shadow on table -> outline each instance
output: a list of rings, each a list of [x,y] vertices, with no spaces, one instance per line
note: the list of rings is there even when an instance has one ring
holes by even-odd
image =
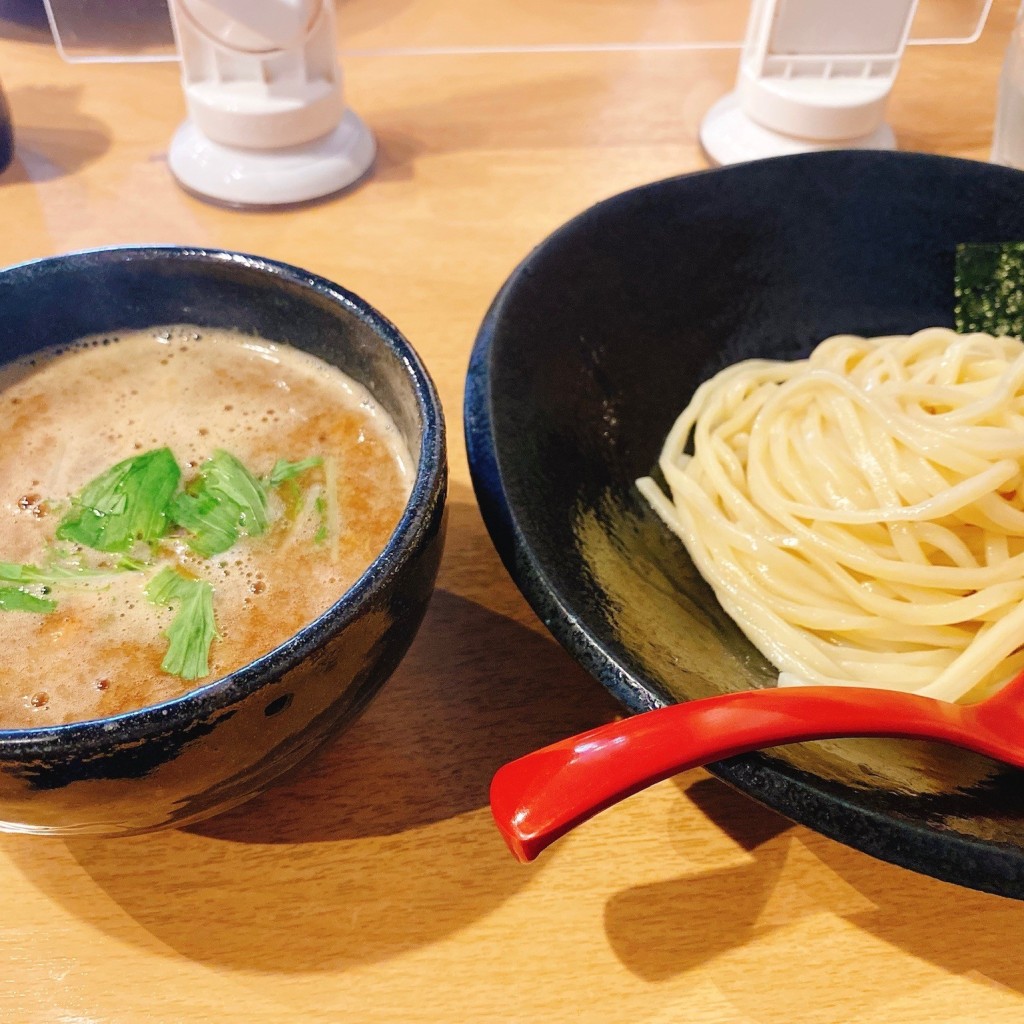
[[[362,718],[334,745],[299,774],[240,807],[190,828],[195,834],[236,843],[318,842],[390,835],[486,808],[490,779],[500,765],[531,750],[613,718],[619,707],[535,622],[528,627],[504,612],[530,617],[495,554],[467,489],[456,486],[449,504],[448,540],[438,585],[425,620],[407,657]],[[489,596],[500,610],[488,608],[455,590],[473,578],[497,581]]]
[[[112,139],[105,123],[80,111],[81,89],[50,86],[27,86],[11,90],[7,95],[12,114],[14,139],[14,160],[0,177],[0,187],[26,181],[44,182],[74,174],[100,157],[108,150]]]
[[[364,716],[311,766],[242,807],[188,829],[115,840],[77,838],[55,843],[41,857],[32,838],[13,837],[4,849],[34,883],[80,917],[127,943],[238,969],[288,973],[374,962],[437,940],[488,914],[528,882],[536,870],[515,863],[491,822],[486,796],[491,775],[501,763],[549,741],[611,719],[617,711],[610,697],[532,622],[499,564],[464,488],[450,504],[449,544],[439,589],[411,652]],[[516,613],[521,621],[446,588],[474,578],[495,583],[486,600]]]
[[[775,990],[751,991],[738,965],[751,957],[768,958],[771,953],[742,947],[813,914],[830,914],[847,920],[879,941],[954,975],[980,975],[1017,992],[1024,992],[1024,962],[1008,951],[1024,928],[1024,903],[957,887],[874,859],[814,833],[798,832],[791,822],[714,779],[704,778],[687,786],[685,795],[751,856],[748,862],[624,890],[606,905],[605,924],[610,943],[623,964],[642,979],[660,983],[690,970],[711,967],[723,994],[765,1024],[788,1024],[799,1016],[792,1002],[794,990],[805,992],[809,1007],[818,999],[826,1000],[837,1021],[857,1018],[875,1001],[906,996],[908,979],[899,972],[881,972],[856,989],[837,984],[847,969],[842,960],[849,950],[814,948],[777,966],[787,980]],[[802,865],[786,871],[788,859],[797,856],[830,870],[814,871],[812,891],[800,891],[807,872]]]
[[[194,834],[235,843],[313,843],[393,835],[487,807],[489,780],[500,765],[533,749],[611,718],[614,711],[603,693],[581,693],[594,685],[551,640],[447,591],[436,592],[423,629],[433,636],[415,644],[402,667],[367,712],[340,741],[292,780],[277,786],[242,806],[189,828]]]

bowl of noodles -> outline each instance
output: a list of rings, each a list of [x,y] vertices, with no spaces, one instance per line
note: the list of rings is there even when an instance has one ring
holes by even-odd
[[[614,197],[582,213],[542,242],[513,273],[494,301],[478,334],[468,375],[465,416],[472,476],[484,518],[506,567],[556,639],[631,712],[731,691],[809,683],[889,687],[967,703],[984,698],[1024,666],[1024,351],[1017,329],[979,330],[970,318],[992,298],[1013,311],[1020,278],[1000,264],[979,304],[957,292],[957,256],[964,246],[1024,240],[1024,174],[994,165],[910,153],[832,152],[759,161],[662,181]],[[798,822],[874,856],[957,884],[1024,898],[1024,776],[981,756],[918,741],[843,739],[791,745],[711,765],[713,773]]]

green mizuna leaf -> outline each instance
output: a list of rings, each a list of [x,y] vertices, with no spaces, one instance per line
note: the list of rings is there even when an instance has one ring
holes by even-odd
[[[269,521],[267,495],[262,485],[238,459],[223,450],[218,450],[200,469],[199,474],[172,503],[171,518],[191,535],[188,540],[189,547],[202,557],[210,557],[229,549],[243,533],[256,537],[266,531]]]
[[[189,533],[188,544],[193,551],[202,557],[211,557],[228,549],[236,542],[240,534],[241,509],[233,501],[201,491],[198,495],[184,493],[177,495],[171,507],[171,515],[174,521]]]
[[[156,574],[146,587],[146,596],[152,603],[165,606],[176,606],[174,618],[166,634],[170,645],[160,666],[165,672],[186,679],[197,679],[209,674],[209,651],[216,632],[213,604],[213,587],[208,581],[186,577],[173,567],[166,567]]]
[[[62,565],[58,564],[42,567],[26,564],[0,562],[0,582],[27,585],[33,584],[51,586],[68,585],[93,583],[108,579],[125,571],[138,571],[144,567],[142,563],[134,563],[127,559],[121,559],[116,569],[95,569],[77,565]]]
[[[324,544],[328,540],[330,535],[329,526],[329,513],[328,504],[323,495],[319,495],[314,502],[314,506],[318,516],[318,526],[314,536],[314,542],[318,545]]]
[[[955,301],[954,316],[956,330],[961,333],[980,332],[1024,338],[1024,242],[967,243],[956,246],[954,285]]]
[[[181,471],[169,448],[163,447],[122,461],[89,483],[71,502],[71,508],[58,525],[56,535],[59,540],[69,541],[103,552],[123,552],[131,548],[137,541],[152,542],[161,538],[168,529],[168,505],[178,485]]]
[[[277,460],[268,478],[268,485],[273,488],[306,472],[311,469],[323,466],[323,458],[319,456],[313,456],[297,462],[290,462],[284,459]]]
[[[17,611],[47,614],[54,611],[57,606],[55,601],[39,597],[20,587],[12,586],[0,586],[0,611]]]
[[[0,561],[0,611],[52,612],[58,605],[47,597],[51,587],[101,582],[124,572],[140,572],[151,567],[133,548],[139,541],[153,546],[174,526],[181,528],[193,553],[209,558],[231,548],[242,535],[259,536],[270,527],[269,492],[276,489],[287,517],[294,521],[307,498],[299,477],[321,466],[332,489],[333,464],[318,455],[298,461],[278,460],[268,476],[259,480],[235,456],[217,449],[183,490],[179,489],[182,472],[170,449],[165,446],[122,461],[91,481],[70,502],[70,507],[57,526],[56,540],[119,556],[113,564],[99,569],[78,563],[80,551],[53,546],[47,565],[35,565]],[[145,591],[150,602],[174,608],[174,617],[167,631],[168,649],[161,668],[184,679],[196,679],[209,674],[209,651],[216,634],[212,584],[167,566],[152,577]],[[314,484],[316,521],[315,543],[323,544],[336,534],[336,510]],[[151,547],[149,555],[156,558],[159,549]]]
[[[211,493],[228,498],[241,509],[241,527],[249,536],[257,536],[263,533],[269,525],[267,496],[263,486],[237,458],[224,450],[218,450],[204,465],[201,471],[207,482],[207,490]]]
[[[294,479],[286,479],[276,489],[278,495],[282,501],[286,520],[293,523],[299,516],[305,504],[305,494]]]
[[[122,572],[131,572],[142,571],[148,568],[147,563],[125,556],[119,559],[116,566],[117,571]]]

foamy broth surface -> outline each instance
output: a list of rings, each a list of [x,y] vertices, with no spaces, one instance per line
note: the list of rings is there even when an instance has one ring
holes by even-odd
[[[305,353],[248,336],[205,328],[175,327],[86,340],[67,352],[5,367],[0,377],[3,442],[0,446],[0,561],[39,564],[47,560],[63,505],[87,483],[123,459],[166,445],[174,452],[186,482],[217,448],[232,453],[257,475],[267,475],[278,459],[325,458],[294,522],[282,514],[280,499],[271,496],[272,527],[258,538],[243,537],[229,550],[208,560],[190,553],[183,538],[168,537],[161,545],[165,557],[213,584],[217,632],[210,651],[210,675],[189,682],[161,671],[173,611],[148,602],[143,590],[152,573],[122,572],[99,586],[53,588],[58,608],[49,614],[0,610],[0,727],[12,728],[78,721],[144,707],[203,685],[269,651],[321,614],[354,582],[387,543],[408,499],[414,467],[395,425],[364,388],[333,367]],[[323,507],[335,501],[333,520],[339,527],[326,542],[315,543]],[[323,494],[320,520],[314,511],[316,495]]]

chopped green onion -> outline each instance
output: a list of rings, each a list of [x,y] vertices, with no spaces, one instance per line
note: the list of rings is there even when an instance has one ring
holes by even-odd
[[[152,603],[165,606],[177,605],[175,616],[166,634],[170,645],[160,666],[165,672],[186,679],[197,679],[209,674],[209,651],[216,632],[213,604],[213,587],[209,582],[187,577],[173,567],[165,567],[151,579],[145,590],[146,596]]]

